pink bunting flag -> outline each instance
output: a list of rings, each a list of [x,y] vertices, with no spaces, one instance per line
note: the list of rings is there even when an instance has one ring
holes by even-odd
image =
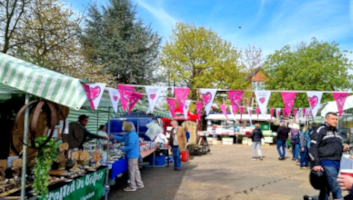
[[[242,121],[242,116],[244,111],[244,107],[242,105],[240,108],[239,106],[240,112],[240,119],[241,117],[240,121]]]
[[[129,114],[130,114],[133,108],[136,104],[142,97],[143,95],[141,93],[133,92],[130,98],[129,105],[128,115]]]
[[[190,91],[190,89],[188,88],[174,88],[175,97],[177,101],[178,105],[178,107],[183,107],[185,105],[188,95]]]
[[[226,117],[227,121],[228,120],[227,111],[227,105],[223,104],[221,104],[220,107],[223,113]]]
[[[86,84],[83,84],[84,89],[86,93],[87,98],[92,109],[96,110],[97,109],[103,94],[105,87],[106,84],[104,83],[90,83]]]
[[[202,110],[203,104],[202,102],[198,101],[196,103],[195,101],[196,109],[196,113],[199,121],[201,121]]]
[[[306,107],[302,108],[303,112],[303,116],[305,119],[306,113],[306,108],[304,108]]]
[[[285,109],[282,110],[283,116],[283,118],[286,118],[287,114],[287,110]]]
[[[238,111],[238,107],[235,105],[231,105],[232,111],[234,116],[236,116],[236,115]]]
[[[296,118],[296,117],[298,109],[296,108],[294,108],[293,111],[293,116],[295,120]]]
[[[167,98],[167,102],[169,109],[171,113],[172,118],[176,117],[175,116],[175,112],[176,100],[171,98]]]
[[[257,115],[257,119],[259,119],[260,109],[261,108],[257,107],[255,109]]]
[[[120,98],[123,110],[126,112],[126,107],[127,109],[132,93],[133,95],[134,90],[134,86],[122,85],[118,85],[118,89],[120,94]]]
[[[339,115],[341,118],[344,109],[344,105],[347,98],[349,94],[348,92],[344,92],[340,93],[336,92],[338,93],[333,93],[333,96],[336,102],[338,110]]]
[[[236,107],[238,108],[240,107],[243,95],[243,91],[231,90],[229,92],[228,90],[228,94],[230,101],[231,105]]]
[[[273,117],[274,116],[275,110],[274,108],[270,108],[271,122]]]
[[[281,95],[283,100],[284,106],[287,111],[289,110],[291,111],[293,107],[295,100],[296,96],[296,92],[281,92]]]

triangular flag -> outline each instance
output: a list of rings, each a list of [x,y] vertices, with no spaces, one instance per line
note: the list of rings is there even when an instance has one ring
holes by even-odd
[[[120,98],[120,94],[118,89],[112,88],[108,88],[108,91],[111,101],[114,112],[118,113],[116,112],[118,112],[118,106]]]
[[[321,100],[322,98],[322,94],[324,93],[320,92],[307,92],[308,99],[311,110],[312,109],[313,118],[314,120],[320,107]]]
[[[227,121],[228,120],[227,111],[227,105],[223,104],[221,104],[220,107],[223,113],[226,117]]]
[[[247,111],[249,115],[250,124],[252,124],[252,114],[253,108],[251,107],[247,107]]]
[[[201,121],[202,109],[203,105],[202,102],[197,101],[196,103],[195,101],[196,109],[196,113],[199,121]]]
[[[267,112],[267,108],[269,100],[271,95],[271,91],[255,91],[255,95],[257,103],[258,104],[260,109],[263,116],[266,116]]]
[[[212,105],[217,91],[217,89],[200,89],[200,90],[202,97],[203,103],[205,107],[206,115],[208,115],[210,111]]]
[[[339,116],[341,117],[343,112],[346,99],[348,97],[349,93],[345,92],[340,93],[336,92],[338,93],[333,93],[333,96],[336,102],[338,110]]]
[[[162,88],[158,87],[146,86],[145,88],[147,96],[149,103],[149,107],[147,112],[145,113],[153,113],[154,109],[161,94],[162,90]]]
[[[172,118],[176,117],[175,116],[175,110],[176,100],[171,98],[167,98],[167,102],[169,109],[171,113]]]
[[[244,111],[244,107],[242,106],[238,109],[240,109],[240,121],[242,121],[242,116]]]
[[[274,108],[270,108],[271,122],[272,120],[272,119],[274,115],[275,109]]]
[[[257,107],[256,106],[255,111],[257,115],[257,119],[259,119],[260,109],[261,108]]]
[[[188,113],[191,102],[190,100],[186,100],[184,106],[183,107],[183,111],[185,120],[189,119],[188,118]]]
[[[276,108],[276,116],[278,120],[280,120],[281,108]]]
[[[96,110],[98,107],[102,97],[106,84],[104,83],[90,83],[86,84],[83,84],[83,86],[85,90],[87,97],[87,98],[92,109]]]
[[[175,97],[177,101],[178,105],[178,107],[184,108],[182,107],[185,105],[188,95],[190,91],[190,89],[188,88],[174,88]]]
[[[308,117],[312,117],[312,110],[309,106],[307,109],[306,107],[306,116]]]
[[[305,119],[306,113],[306,108],[304,108],[306,107],[302,108],[302,115]]]
[[[292,110],[295,100],[296,96],[296,92],[281,92],[281,95],[283,100],[284,106],[284,110],[285,108],[287,112]]]
[[[129,103],[129,107],[128,114],[130,114],[133,108],[139,100],[143,95],[141,93],[133,92],[130,98]]]
[[[231,90],[227,92],[229,93],[228,94],[230,101],[231,105],[236,107],[238,109],[240,107],[244,91],[243,93],[243,91]]]
[[[126,112],[126,108],[128,107],[128,104],[130,100],[131,96],[134,91],[134,86],[122,85],[118,85],[118,91],[119,89],[121,103],[124,111]]]
[[[295,120],[296,118],[298,109],[296,108],[294,108],[293,111],[293,116]]]

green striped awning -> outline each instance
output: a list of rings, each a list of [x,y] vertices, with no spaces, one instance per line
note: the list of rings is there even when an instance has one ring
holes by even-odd
[[[34,95],[71,108],[80,109],[83,104],[87,99],[85,92],[79,79],[73,78],[32,64],[5,54],[0,53],[0,83],[15,89]]]

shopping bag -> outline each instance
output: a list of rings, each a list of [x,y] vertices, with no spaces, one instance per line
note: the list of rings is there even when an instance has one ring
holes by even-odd
[[[189,150],[183,150],[181,154],[182,156],[181,161],[184,162],[188,162],[189,160]]]

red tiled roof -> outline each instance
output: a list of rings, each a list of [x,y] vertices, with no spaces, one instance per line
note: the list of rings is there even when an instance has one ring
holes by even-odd
[[[255,76],[252,77],[252,81],[255,82],[262,82],[266,81],[267,77],[262,71],[260,71],[256,73]]]

